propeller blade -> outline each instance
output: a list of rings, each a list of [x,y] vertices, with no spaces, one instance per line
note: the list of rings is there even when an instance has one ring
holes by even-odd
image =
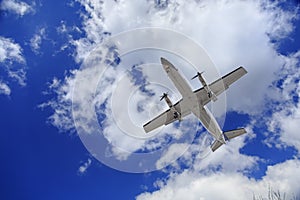
[[[197,73],[195,76],[190,79],[192,80],[199,76]]]
[[[160,101],[161,101],[165,98],[167,97],[168,93],[163,93],[162,97],[161,95],[160,98],[161,96]]]
[[[162,96],[159,96],[161,97],[160,100],[161,101],[166,97]]]
[[[205,72],[203,70],[201,73],[197,72],[197,73],[194,77],[193,76],[191,80],[196,79],[194,78],[198,77],[203,73]]]

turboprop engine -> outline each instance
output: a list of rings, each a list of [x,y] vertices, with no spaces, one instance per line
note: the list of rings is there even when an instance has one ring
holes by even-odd
[[[207,93],[208,97],[214,101],[218,100],[217,99],[216,95],[213,93],[207,84],[205,80],[202,75],[203,72],[199,73],[198,71],[197,73],[192,79],[192,80],[198,77],[199,80]]]
[[[161,102],[164,98],[165,100],[173,114],[173,117],[176,119],[181,120],[181,113],[176,110],[176,109],[169,98],[167,93],[163,93],[163,94],[160,99]]]

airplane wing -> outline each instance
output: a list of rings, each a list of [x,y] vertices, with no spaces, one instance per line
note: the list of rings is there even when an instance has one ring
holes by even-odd
[[[172,113],[171,109],[168,109],[168,110],[162,113],[144,125],[143,126],[144,129],[146,133],[147,133],[163,125],[167,125],[179,119],[177,118],[175,118],[173,113]],[[188,107],[184,105],[188,102],[181,100],[177,102],[174,106],[177,111],[181,113],[181,117],[183,117],[191,113],[191,111],[187,109]]]
[[[213,93],[217,96],[227,89],[229,88],[229,86],[240,78],[248,72],[242,67],[240,67],[235,70],[222,77],[210,84],[209,83],[209,87]],[[201,103],[202,106],[206,105],[211,100],[208,96],[206,91],[205,91],[203,87],[195,91],[194,91],[194,92]]]

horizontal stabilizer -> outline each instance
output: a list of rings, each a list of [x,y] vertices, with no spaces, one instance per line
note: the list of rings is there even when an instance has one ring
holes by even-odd
[[[244,128],[242,128],[238,129],[229,131],[227,131],[223,133],[224,135],[225,140],[229,140],[236,137],[241,135],[247,132],[246,131]]]
[[[246,131],[244,128],[241,128],[239,129],[228,131],[223,133],[224,137],[225,140],[227,141],[231,139],[241,135],[247,132]],[[217,150],[223,143],[219,142],[221,141],[215,140],[213,144],[212,143],[211,148],[213,152]]]
[[[219,148],[223,143],[219,142],[221,141],[215,140],[213,144],[212,143],[211,148],[213,152]]]

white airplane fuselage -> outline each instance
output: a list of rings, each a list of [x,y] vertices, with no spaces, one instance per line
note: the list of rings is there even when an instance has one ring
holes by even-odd
[[[187,107],[183,110],[188,110],[194,114],[194,115],[200,119],[200,121],[204,127],[208,130],[208,132],[214,136],[214,138],[223,144],[225,144],[225,140],[223,135],[221,129],[216,120],[208,109],[207,110],[203,104],[202,106],[202,103],[198,101],[198,99],[196,95],[192,90],[192,89],[184,77],[182,77],[178,71],[170,62],[163,58],[161,58],[161,62],[165,71],[175,86],[181,94],[183,99],[182,98],[183,103],[181,104]],[[204,86],[208,87],[207,85]]]

